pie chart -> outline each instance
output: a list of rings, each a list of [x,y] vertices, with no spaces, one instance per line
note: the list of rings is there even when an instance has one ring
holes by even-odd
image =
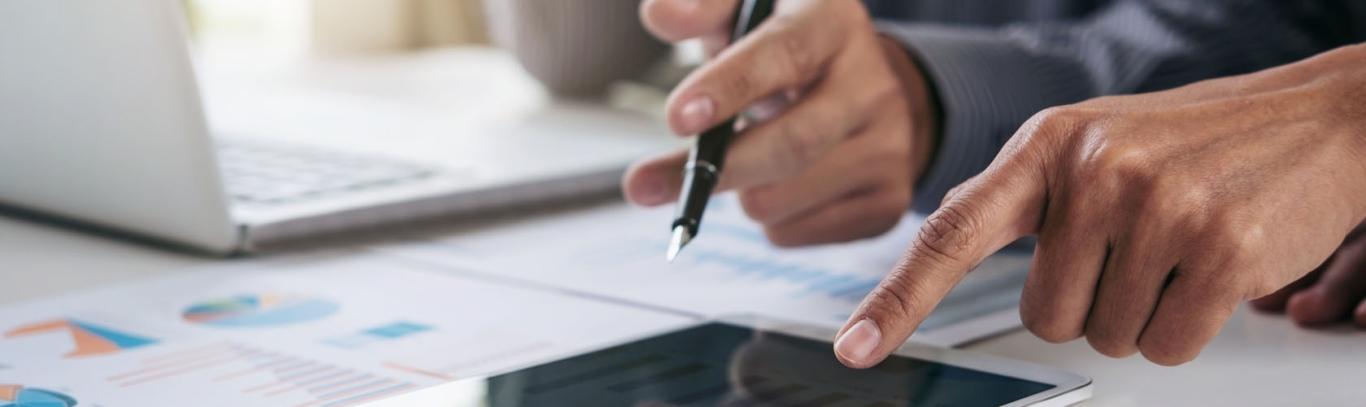
[[[71,407],[77,404],[76,400],[66,395],[52,391],[15,385],[0,384],[0,407]]]
[[[182,314],[183,319],[192,323],[218,327],[258,327],[287,325],[317,320],[331,315],[339,309],[339,305],[331,301],[303,296],[273,293],[241,295],[198,303],[186,308]]]

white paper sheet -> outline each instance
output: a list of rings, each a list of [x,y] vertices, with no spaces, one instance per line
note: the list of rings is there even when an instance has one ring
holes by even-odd
[[[52,402],[43,406],[63,407],[69,399],[82,406],[338,406],[354,404],[458,378],[494,373],[622,342],[688,325],[695,319],[540,290],[525,289],[436,273],[409,260],[369,254],[302,261],[270,261],[188,273],[178,276],[0,308],[0,400],[7,396]]]
[[[382,251],[404,255],[459,269],[563,288],[709,316],[746,312],[832,327],[840,326],[861,300],[895,264],[919,228],[922,218],[908,214],[896,229],[880,237],[852,243],[795,249],[777,249],[767,242],[758,226],[747,220],[732,195],[714,199],[699,234],[672,265],[664,260],[673,208],[639,209],[617,204],[511,222],[480,231],[381,247]],[[954,346],[1020,326],[1017,304],[1030,259],[1027,253],[993,255],[972,273],[942,302],[911,340],[942,346]]]

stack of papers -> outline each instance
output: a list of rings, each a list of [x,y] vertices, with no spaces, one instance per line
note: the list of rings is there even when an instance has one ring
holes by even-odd
[[[0,406],[143,406],[147,405],[326,406],[353,405],[464,377],[490,374],[619,343],[696,323],[695,319],[572,296],[442,275],[404,261],[370,255],[350,255],[301,261],[255,263],[187,273],[183,275],[0,309],[0,394]]]
[[[525,218],[488,229],[384,247],[378,249],[459,270],[507,279],[516,284],[540,285],[706,317],[749,313],[829,327],[840,327],[867,293],[893,268],[921,226],[923,218],[909,213],[894,230],[877,238],[843,244],[791,249],[774,248],[765,238],[760,227],[746,218],[733,195],[718,196],[709,208],[700,233],[672,264],[665,261],[673,208],[641,209],[620,203],[550,216]],[[961,282],[912,337],[912,341],[941,346],[955,346],[1020,326],[1017,303],[1031,260],[1029,253],[1006,253],[990,257]]]
[[[698,323],[708,317],[745,313],[836,328],[893,266],[918,229],[921,219],[908,215],[895,230],[879,238],[845,244],[797,249],[776,249],[767,242],[758,226],[747,220],[733,198],[722,197],[709,210],[702,233],[673,264],[664,260],[670,209],[643,210],[616,203],[547,217],[526,216],[492,228],[347,252],[232,264],[165,278],[0,308],[0,406],[145,405],[267,405],[329,407],[354,405],[461,378],[494,374],[613,345]],[[911,340],[949,347],[1019,326],[1016,304],[1029,261],[1028,254],[1004,254],[990,258],[956,287]]]

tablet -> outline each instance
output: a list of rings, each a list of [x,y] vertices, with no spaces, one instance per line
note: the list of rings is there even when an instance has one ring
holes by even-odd
[[[409,394],[375,404],[397,406],[425,405],[510,407],[553,406],[813,406],[1066,406],[1090,397],[1090,379],[1052,368],[958,351],[909,344],[874,368],[859,370],[844,367],[834,358],[830,341],[834,331],[750,317],[706,323],[531,367],[495,375],[458,381]]]

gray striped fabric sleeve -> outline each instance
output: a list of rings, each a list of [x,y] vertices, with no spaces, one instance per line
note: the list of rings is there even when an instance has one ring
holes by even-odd
[[[994,158],[1001,147],[1023,121],[1043,108],[1082,100],[1096,93],[1086,82],[1076,79],[1086,77],[1079,66],[1066,60],[1031,55],[996,34],[979,30],[932,26],[892,26],[884,28],[885,33],[904,39],[916,55],[914,59],[927,74],[937,94],[942,115],[939,143],[930,165],[916,187],[913,207],[917,212],[928,213],[936,209],[948,190],[984,169]]]
[[[970,28],[899,22],[879,22],[879,30],[903,43],[935,87],[943,120],[937,153],[917,186],[913,209],[926,213],[934,211],[948,190],[984,169],[1023,122],[1039,110],[1102,95],[1132,93],[1168,88],[1203,79],[1247,72],[1293,61],[1320,51],[1271,1],[1237,0],[1137,0],[1117,3],[1082,21],[1020,25],[997,28]]]

